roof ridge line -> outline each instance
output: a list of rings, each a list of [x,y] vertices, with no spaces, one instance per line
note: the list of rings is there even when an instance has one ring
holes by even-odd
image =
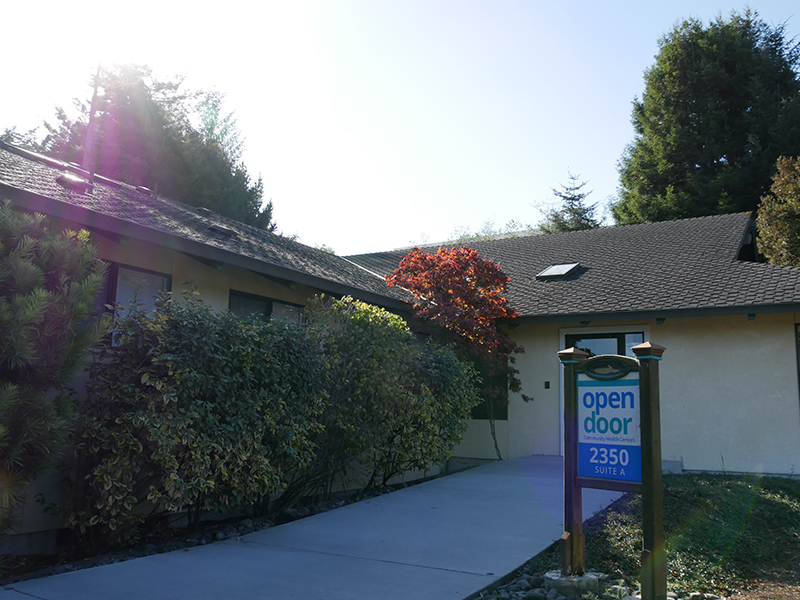
[[[341,259],[356,267],[373,276],[385,282],[386,281],[385,276],[380,275],[369,269],[355,262],[344,256],[340,256]]]

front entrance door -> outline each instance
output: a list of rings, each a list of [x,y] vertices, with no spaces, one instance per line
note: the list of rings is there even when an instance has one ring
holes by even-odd
[[[644,342],[644,332],[623,332],[618,333],[605,333],[565,334],[565,348],[575,347],[589,353],[590,357],[605,354],[612,354],[629,356],[633,357],[631,350],[632,347]]]

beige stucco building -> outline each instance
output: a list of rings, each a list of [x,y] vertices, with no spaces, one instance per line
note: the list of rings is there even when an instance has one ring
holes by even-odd
[[[513,336],[527,351],[517,359],[524,391],[536,398],[528,404],[513,394],[510,400],[507,420],[496,423],[498,441],[503,457],[562,454],[563,403],[561,366],[555,354],[564,347],[565,336],[577,334],[597,335],[621,332],[641,332],[645,340],[667,347],[660,369],[661,375],[662,455],[667,469],[790,474],[800,471],[800,393],[798,389],[796,324],[798,313],[758,314],[753,320],[746,315],[669,319],[658,325],[655,320],[622,321],[616,326],[582,327],[577,323],[520,326]],[[473,421],[464,442],[456,449],[456,455],[488,459],[496,457],[487,421]]]
[[[516,362],[528,403],[512,393],[507,412],[494,422],[498,446],[503,457],[562,454],[563,381],[557,351],[574,345],[595,353],[628,353],[631,346],[648,340],[667,347],[661,366],[663,458],[670,469],[791,474],[800,469],[800,392],[798,388],[798,323],[800,319],[800,269],[758,263],[753,217],[744,213],[577,232],[480,241],[469,244],[484,258],[497,262],[511,279],[507,297],[520,316],[507,324],[512,338],[526,349]],[[387,287],[383,277],[396,267],[406,250],[342,258],[154,194],[96,176],[89,187],[81,183],[90,175],[70,165],[0,143],[0,193],[19,207],[47,214],[58,226],[89,229],[100,256],[111,264],[111,281],[102,302],[125,301],[137,287],[142,297],[163,288],[178,292],[191,280],[206,302],[218,309],[251,311],[262,306],[266,317],[297,319],[297,310],[314,294],[350,295],[408,316],[410,311],[404,291]],[[474,459],[497,458],[488,421],[476,418],[454,455]],[[544,269],[561,264],[554,274]]]
[[[755,227],[751,215],[745,213],[566,233],[472,242],[470,246],[484,258],[497,262],[511,279],[507,296],[520,316],[507,324],[510,336],[526,350],[516,358],[524,393],[535,400],[525,403],[519,395],[510,395],[507,417],[494,423],[498,446],[503,457],[563,454],[563,378],[557,351],[575,346],[595,354],[628,354],[633,345],[648,341],[666,347],[661,370],[662,455],[667,469],[793,474],[800,470],[800,391],[798,387],[798,323],[800,319],[800,268],[767,265],[756,260]],[[497,458],[488,420],[473,420],[464,442],[454,450],[457,456],[481,459]],[[375,272],[389,272],[403,254],[396,251],[352,258]],[[555,275],[544,271],[554,265]]]
[[[136,188],[97,176],[71,165],[0,142],[0,201],[11,201],[17,209],[45,214],[54,229],[88,230],[99,257],[108,263],[109,271],[105,289],[97,305],[127,303],[135,297],[148,306],[160,290],[172,291],[177,299],[189,281],[206,303],[218,310],[230,310],[241,314],[260,313],[265,317],[299,321],[301,308],[315,294],[348,295],[408,315],[406,302],[388,292],[385,284],[356,265],[318,249],[225,218],[206,210],[174,202],[143,188]],[[21,553],[54,551],[56,529],[63,525],[62,521],[44,512],[34,498],[43,492],[50,502],[59,500],[61,490],[59,473],[35,482],[27,492],[17,532],[1,551]]]
[[[469,244],[484,258],[497,262],[511,279],[507,297],[520,316],[504,325],[526,352],[516,357],[526,401],[512,393],[506,412],[495,420],[496,442],[503,458],[563,454],[563,380],[557,351],[574,346],[596,354],[630,354],[631,346],[648,341],[667,347],[661,366],[662,455],[667,469],[792,474],[800,470],[800,391],[798,387],[798,324],[800,320],[800,268],[771,266],[757,261],[754,221],[747,213],[576,232],[481,241]],[[125,184],[91,176],[79,168],[0,142],[0,199],[12,201],[19,209],[45,213],[57,227],[89,229],[100,256],[112,266],[102,303],[125,302],[136,291],[145,301],[160,290],[180,291],[188,280],[212,307],[293,320],[310,297],[320,293],[352,296],[410,317],[409,297],[400,289],[387,287],[383,276],[393,271],[407,251],[340,257]],[[475,418],[463,442],[454,451],[456,457],[485,460],[497,458],[488,420]],[[56,526],[39,514],[25,513],[23,531],[31,532]]]

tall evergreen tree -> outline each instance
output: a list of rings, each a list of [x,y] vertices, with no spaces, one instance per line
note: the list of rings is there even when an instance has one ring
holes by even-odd
[[[81,163],[98,174],[137,186],[145,186],[163,195],[190,205],[206,207],[218,213],[270,231],[276,229],[272,219],[272,203],[263,203],[263,185],[261,179],[252,180],[245,166],[239,160],[242,147],[234,116],[220,117],[222,95],[212,93],[190,94],[182,90],[182,80],[162,81],[155,79],[148,67],[128,65],[98,70],[95,96],[91,102],[75,100],[78,116],[72,120],[62,108],[57,109],[55,124],[44,124],[49,133],[41,147],[44,152],[67,161]],[[93,130],[91,149],[87,143],[90,121]],[[192,125],[192,120],[200,120],[199,128]]]
[[[87,349],[99,340],[107,324],[107,320],[88,320],[105,275],[105,264],[95,258],[94,248],[88,243],[88,232],[55,234],[48,229],[42,215],[29,215],[14,211],[9,203],[0,205],[0,349],[0,540],[4,537],[12,523],[18,504],[30,482],[44,473],[56,460],[69,431],[71,410],[69,398],[63,389],[82,364]]]
[[[634,101],[632,120],[636,136],[620,160],[621,191],[612,211],[617,222],[623,223],[655,221],[756,209],[759,198],[767,192],[778,156],[800,154],[800,80],[797,73],[800,56],[800,45],[786,38],[784,26],[770,27],[749,10],[743,14],[733,13],[728,19],[718,18],[706,27],[696,19],[685,20],[661,39],[656,62],[645,74],[645,89],[642,99]]]
[[[218,92],[203,92],[201,96],[197,110],[200,121],[199,130],[205,141],[218,143],[232,161],[236,163],[240,161],[244,146],[244,142],[237,124],[237,119],[234,113],[222,114],[222,106],[225,96]]]
[[[587,182],[579,182],[579,177],[568,173],[569,184],[561,184],[561,190],[551,188],[553,193],[562,203],[561,208],[548,211],[543,222],[539,226],[540,231],[547,233],[557,233],[592,229],[600,227],[600,223],[594,218],[595,205],[586,206],[585,202],[590,192],[582,191]]]

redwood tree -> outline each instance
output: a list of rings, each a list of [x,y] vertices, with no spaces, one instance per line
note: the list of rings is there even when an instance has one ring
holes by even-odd
[[[719,16],[707,25],[694,18],[679,23],[659,41],[660,48],[655,64],[645,72],[645,89],[641,99],[634,100],[632,120],[636,136],[619,161],[620,195],[612,210],[615,220],[622,224],[657,221],[754,210],[760,197],[768,191],[778,156],[800,154],[800,45],[788,36],[785,24],[771,26],[750,10],[727,17]]]

